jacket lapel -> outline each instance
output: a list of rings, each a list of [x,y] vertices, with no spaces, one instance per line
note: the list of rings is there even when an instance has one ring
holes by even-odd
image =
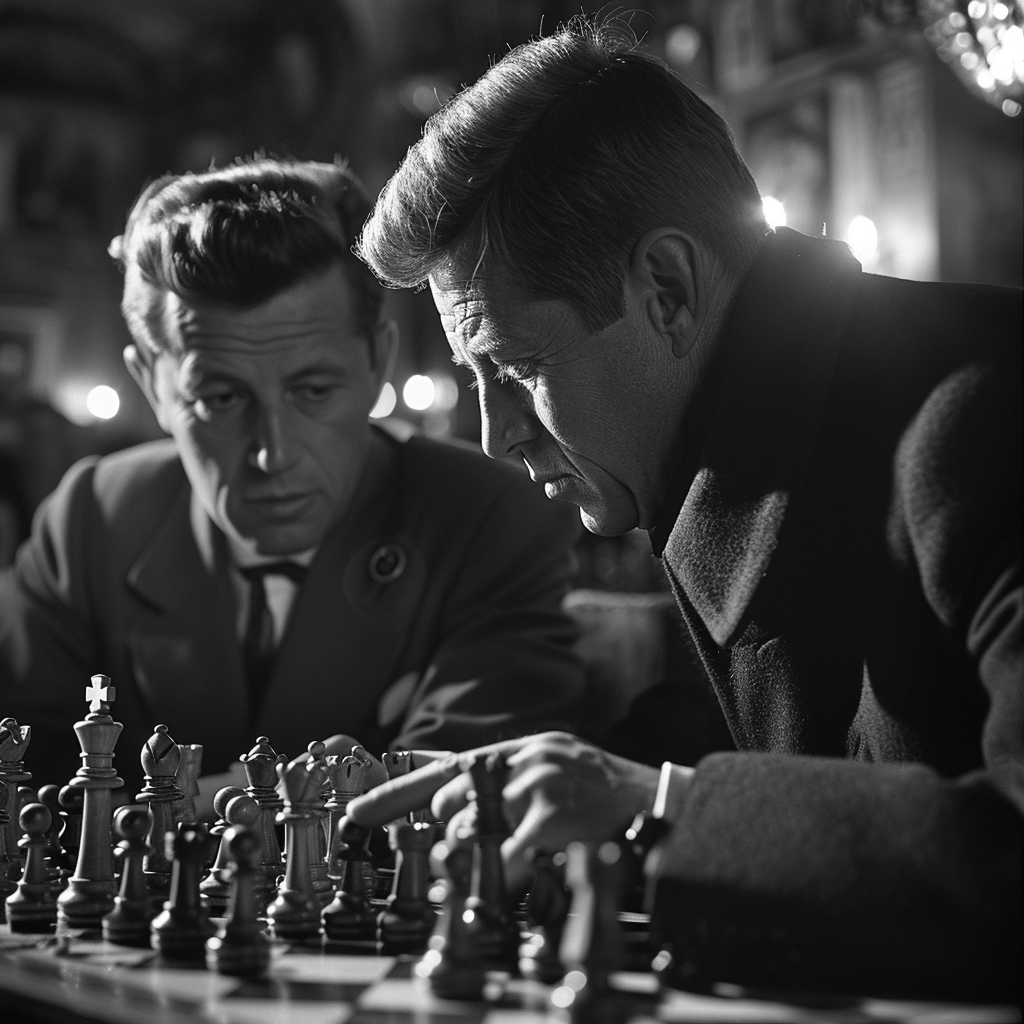
[[[162,525],[128,572],[127,584],[141,601],[128,627],[127,640],[138,685],[156,723],[166,723],[178,742],[189,742],[189,727],[203,717],[204,761],[212,765],[234,760],[243,749],[236,738],[249,719],[249,700],[244,683],[239,644],[224,640],[235,636],[234,599],[219,548],[222,542],[185,482]]]
[[[663,553],[688,598],[719,647],[730,645],[775,549],[785,515],[797,495],[808,466],[843,335],[856,293],[860,268],[845,245],[806,237],[783,228],[770,235],[734,302],[723,332],[723,360],[710,428],[698,470]]]

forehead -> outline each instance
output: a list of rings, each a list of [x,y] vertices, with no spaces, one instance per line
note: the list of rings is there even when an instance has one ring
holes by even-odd
[[[354,344],[362,335],[355,318],[351,293],[343,271],[337,265],[316,278],[299,283],[278,293],[262,303],[246,308],[209,303],[192,303],[170,292],[165,297],[163,313],[164,329],[170,350],[181,355],[192,353],[255,354],[262,352],[337,348],[340,352],[358,346]]]

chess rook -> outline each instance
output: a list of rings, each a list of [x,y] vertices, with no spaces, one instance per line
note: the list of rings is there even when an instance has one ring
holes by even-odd
[[[176,832],[165,835],[166,855],[172,862],[172,870],[170,894],[161,912],[151,922],[151,945],[167,958],[174,960],[202,960],[205,956],[205,943],[216,931],[200,898],[199,885],[205,866],[208,835],[206,827],[201,824],[181,824]]]
[[[113,830],[120,838],[116,852],[122,863],[120,891],[115,899],[114,909],[102,918],[103,938],[120,945],[146,947],[150,945],[150,933],[151,923],[157,912],[156,905],[147,885],[144,869],[144,860],[152,851],[146,837],[150,834],[152,815],[146,806],[130,805],[117,809],[113,819]]]
[[[176,784],[182,795],[174,810],[176,823],[195,823],[197,819],[195,800],[199,793],[198,782],[201,772],[203,749],[202,744],[178,744],[180,759],[176,779]]]
[[[0,721],[0,782],[8,792],[6,805],[7,819],[5,826],[5,850],[10,863],[10,875],[15,878],[20,872],[21,861],[18,845],[20,839],[19,816],[20,809],[19,786],[32,778],[31,773],[25,770],[24,759],[31,740],[31,726],[18,726],[16,719],[8,717]]]
[[[69,784],[82,790],[84,795],[81,838],[75,871],[58,900],[59,921],[74,928],[100,928],[103,916],[113,909],[117,886],[114,876],[111,837],[112,790],[124,785],[113,767],[114,747],[123,726],[110,717],[109,706],[116,694],[108,676],[95,675],[85,692],[91,712],[74,726],[82,751],[83,764]]]

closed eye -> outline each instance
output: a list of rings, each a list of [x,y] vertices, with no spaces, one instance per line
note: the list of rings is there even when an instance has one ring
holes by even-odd
[[[520,361],[494,362],[494,372],[496,380],[502,383],[513,383],[525,385],[536,377],[536,365],[530,360],[518,360]]]

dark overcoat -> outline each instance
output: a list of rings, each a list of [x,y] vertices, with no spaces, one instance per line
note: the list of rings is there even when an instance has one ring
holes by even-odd
[[[681,819],[659,853],[659,909],[683,973],[780,984],[819,983],[849,991],[906,990],[1005,997],[1021,991],[1021,839],[1024,816],[1024,645],[1022,641],[1022,297],[1017,290],[912,282],[865,274],[843,245],[781,229],[769,238],[728,313],[699,460],[662,555],[682,612],[725,713],[739,752],[714,754],[701,761]]]

